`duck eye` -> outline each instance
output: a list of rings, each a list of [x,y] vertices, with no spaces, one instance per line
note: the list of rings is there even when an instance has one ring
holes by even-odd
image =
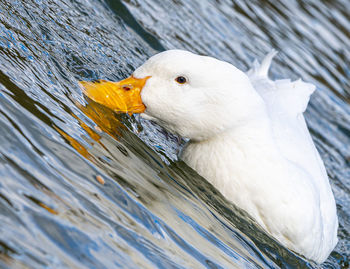
[[[187,79],[183,76],[179,76],[174,80],[180,84],[183,84],[187,82]]]

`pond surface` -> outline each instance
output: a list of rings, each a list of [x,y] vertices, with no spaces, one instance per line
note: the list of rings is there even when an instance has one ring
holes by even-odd
[[[339,231],[339,244],[321,268],[348,268],[350,248],[350,34],[350,11],[348,0],[322,1],[219,1],[104,0],[42,0],[10,1],[0,0],[0,268],[296,268],[319,268],[315,264],[292,253],[270,238],[202,178],[175,157],[183,144],[182,140],[150,122],[126,115],[117,115],[93,103],[87,104],[77,83],[80,80],[105,79],[118,80],[124,78],[153,54],[166,49],[178,48],[212,56],[229,62],[244,70],[248,69],[256,57],[259,61],[273,48],[280,51],[272,66],[271,77],[301,79],[317,84],[317,92],[313,95],[305,116],[315,142],[326,165],[337,204],[340,224]]]

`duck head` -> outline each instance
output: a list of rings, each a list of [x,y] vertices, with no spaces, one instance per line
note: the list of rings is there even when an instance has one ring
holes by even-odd
[[[187,51],[177,50],[170,50],[158,54],[152,57],[141,66],[135,70],[131,77],[119,82],[100,81],[96,82],[81,82],[84,92],[89,98],[110,108],[117,112],[140,113],[142,117],[156,122],[171,132],[196,141],[206,140],[217,134],[257,119],[264,109],[263,101],[253,88],[247,75],[229,63],[205,56],[196,55]]]

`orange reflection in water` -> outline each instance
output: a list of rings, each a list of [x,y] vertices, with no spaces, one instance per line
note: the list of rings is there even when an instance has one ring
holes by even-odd
[[[118,140],[118,137],[122,134],[119,132],[120,128],[125,129],[124,125],[118,120],[114,111],[89,99],[88,100],[88,105],[84,106],[79,103],[76,103],[76,106],[87,116],[94,121],[100,130],[107,133],[111,136]],[[99,135],[93,130],[90,128],[76,116],[72,115],[74,117],[78,120],[83,129],[96,141],[100,139]],[[98,137],[97,139],[96,134]]]
[[[81,155],[87,159],[91,159],[91,156],[86,148],[80,143],[75,139],[68,134],[62,130],[55,126],[54,127],[61,135],[63,137],[67,140],[74,149],[78,151]]]
[[[96,124],[95,130],[86,125],[81,119],[72,112],[70,113],[79,123],[79,124],[93,140],[100,144],[101,146],[107,150],[104,145],[100,142],[101,136],[97,132],[97,131],[101,132],[102,131],[108,134],[117,140],[121,136],[120,130],[121,128],[125,129],[124,125],[118,120],[115,113],[110,109],[99,104],[95,102],[88,98],[88,104],[85,106],[77,102],[75,104],[80,110]],[[54,127],[60,134],[63,137],[68,141],[70,145],[84,157],[92,161],[93,159],[87,148],[70,135],[63,130],[55,126]]]
[[[58,213],[57,211],[51,208],[42,202],[39,202],[38,205],[45,209],[50,213],[54,215],[57,215]]]

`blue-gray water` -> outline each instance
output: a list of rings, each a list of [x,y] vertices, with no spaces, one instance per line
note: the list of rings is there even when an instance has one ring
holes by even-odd
[[[203,179],[176,158],[180,139],[165,132],[159,127],[149,122],[125,115],[116,115],[93,104],[87,105],[77,84],[79,80],[105,78],[116,80],[126,77],[150,56],[165,49],[180,48],[215,57],[232,63],[246,71],[255,58],[260,59],[273,48],[280,51],[273,64],[271,74],[273,78],[301,78],[317,85],[317,91],[312,97],[306,116],[312,135],[325,163],[336,199],[340,224],[339,243],[322,268],[348,268],[350,248],[350,83],[350,12],[348,0],[322,1],[242,1],[126,0],[25,0],[0,0],[0,267],[5,268],[238,268],[318,267],[315,264],[295,255],[269,238]],[[99,183],[95,176],[101,176],[106,184]]]

